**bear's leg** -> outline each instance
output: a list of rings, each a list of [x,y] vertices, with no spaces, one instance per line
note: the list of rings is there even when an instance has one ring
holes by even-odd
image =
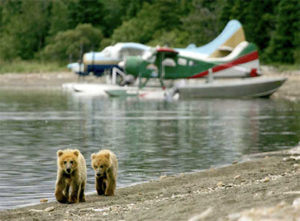
[[[106,187],[106,184],[103,178],[96,178],[95,184],[96,182],[96,188],[98,195],[104,195]]]
[[[103,194],[105,193],[107,185],[107,180],[104,180],[102,184]]]
[[[116,184],[115,178],[112,176],[111,176],[108,178],[107,185],[105,192],[105,196],[113,196],[115,194]]]
[[[71,187],[67,184],[65,188],[65,192],[64,194],[68,199],[69,195],[69,187]]]
[[[67,203],[68,201],[68,195],[65,195],[68,193],[67,189],[68,191],[68,187],[61,179],[58,183],[57,181],[55,192],[55,196],[57,201],[61,203]],[[64,190],[66,190],[66,194],[63,193]]]
[[[81,185],[79,198],[79,202],[85,202],[85,200],[86,202],[84,193],[85,187],[85,181],[83,181]]]
[[[72,182],[72,189],[70,198],[69,203],[77,203],[79,198],[80,186],[76,183],[78,182]]]

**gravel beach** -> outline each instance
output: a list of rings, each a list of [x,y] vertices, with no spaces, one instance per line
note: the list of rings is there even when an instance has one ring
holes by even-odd
[[[62,204],[41,199],[41,204],[15,209],[0,211],[0,220],[188,220],[192,221],[199,220],[279,220],[300,220],[300,146],[293,149],[247,156],[239,162],[234,162],[230,165],[219,168],[214,168],[196,173],[180,174],[173,176],[164,176],[146,183],[117,189],[116,196],[111,197],[97,196],[96,194],[88,195],[85,203],[73,204]],[[43,87],[54,88],[61,88],[61,83],[78,81],[78,77],[71,72],[64,73],[24,74],[6,74],[0,75],[0,88],[22,87],[35,88]],[[266,77],[275,76],[286,76],[288,80],[270,99],[284,99],[294,102],[300,102],[300,71],[279,73],[268,67],[263,67],[263,72]]]

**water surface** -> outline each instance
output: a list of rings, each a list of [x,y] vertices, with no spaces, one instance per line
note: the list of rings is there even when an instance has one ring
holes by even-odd
[[[239,159],[245,154],[284,149],[295,146],[300,139],[300,104],[280,100],[266,99],[240,100],[203,99],[186,101],[182,100],[170,102],[160,101],[144,101],[133,98],[127,99],[113,99],[69,94],[59,90],[6,90],[2,89],[0,95],[0,209],[5,209],[37,203],[42,198],[53,200],[54,189],[56,176],[56,150],[67,148],[79,148],[87,160],[88,174],[87,193],[95,192],[93,174],[90,164],[90,154],[104,148],[108,148],[115,152],[119,159],[119,172],[118,187],[122,187],[152,179],[156,179],[160,176],[185,172],[191,172],[227,164]]]

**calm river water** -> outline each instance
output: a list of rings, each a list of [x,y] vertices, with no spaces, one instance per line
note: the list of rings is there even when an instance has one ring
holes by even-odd
[[[300,141],[300,103],[293,103],[271,99],[237,100],[222,100],[218,99],[204,100],[180,100],[171,102],[159,101],[140,101],[136,99],[114,99],[82,96],[69,94],[59,90],[54,91],[30,90],[7,90],[1,89],[0,95],[0,210],[38,203],[42,197],[54,201],[54,190],[56,175],[56,150],[67,148],[79,148],[87,160],[88,172],[87,193],[95,193],[93,174],[90,164],[90,155],[102,148],[108,148],[115,152],[119,159],[119,172],[118,187],[122,187],[152,179],[157,179],[163,175],[191,172],[230,163],[241,158],[245,154],[289,148],[294,146]]]

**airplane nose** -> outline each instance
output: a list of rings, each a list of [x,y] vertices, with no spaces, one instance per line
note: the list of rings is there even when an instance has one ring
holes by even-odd
[[[127,57],[125,62],[124,63],[124,68],[123,68],[126,73],[126,74],[130,74],[134,76],[135,77],[139,76],[141,67],[141,65],[143,62],[142,58],[138,56],[129,56],[131,57]],[[146,64],[143,65],[146,66]],[[121,65],[123,65],[122,63]]]

